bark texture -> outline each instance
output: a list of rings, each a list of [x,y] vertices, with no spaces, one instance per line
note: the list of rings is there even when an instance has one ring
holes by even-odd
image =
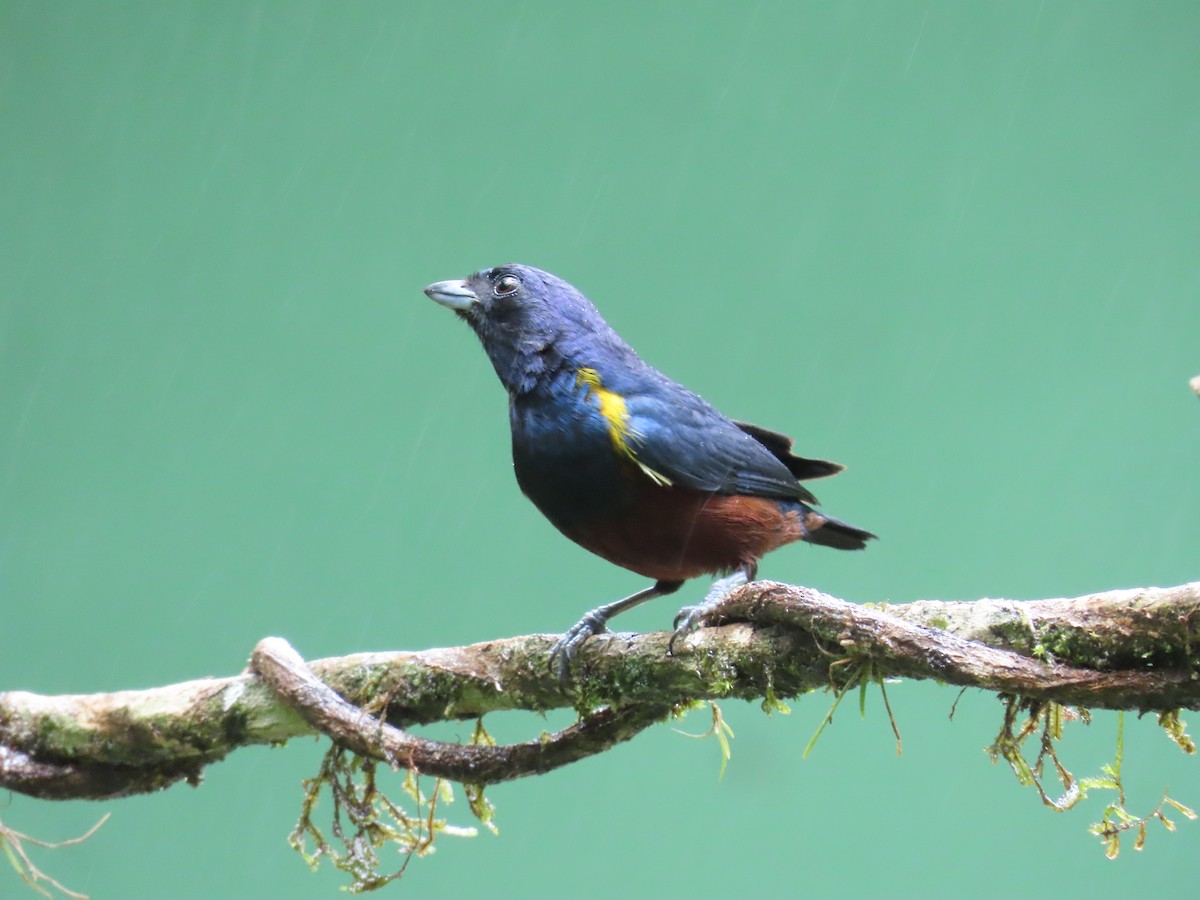
[[[413,652],[366,653],[305,663],[282,639],[261,641],[246,672],[139,691],[86,695],[47,696],[15,691],[0,694],[0,786],[42,798],[106,798],[157,790],[181,780],[197,783],[204,767],[243,745],[283,742],[295,736],[323,733],[357,753],[476,785],[535,774],[605,750],[693,701],[789,697],[829,686],[831,656],[870,663],[873,676],[929,679],[1026,698],[1087,707],[1165,712],[1200,708],[1196,631],[1200,620],[1200,582],[1171,587],[1111,591],[1070,599],[856,605],[810,589],[759,581],[732,593],[712,622],[667,653],[669,633],[607,634],[589,640],[576,660],[570,681],[562,684],[548,671],[547,656],[556,635],[530,635],[460,647]],[[465,746],[424,740],[407,731],[417,725],[515,709],[541,711],[572,706],[583,713],[576,726],[509,747]]]

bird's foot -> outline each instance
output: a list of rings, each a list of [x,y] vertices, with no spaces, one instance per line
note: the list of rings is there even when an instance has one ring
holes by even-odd
[[[565,633],[552,647],[549,656],[549,663],[561,684],[568,680],[571,663],[580,648],[589,637],[607,632],[607,616],[602,608],[593,610],[584,615],[580,621]]]
[[[581,646],[589,637],[606,632],[608,620],[622,612],[647,601],[674,592],[683,582],[659,581],[653,585],[619,600],[596,608],[585,614],[581,620],[561,637],[552,647],[549,658],[550,666],[556,673],[560,682],[565,683],[568,678],[571,661]]]
[[[715,610],[716,604],[708,601],[698,604],[681,607],[674,620],[674,630],[668,644],[668,654],[673,656],[675,641],[684,639],[703,625],[705,621]]]
[[[701,627],[718,612],[725,599],[732,591],[748,582],[749,578],[745,572],[738,571],[727,577],[717,580],[711,586],[700,604],[681,607],[674,620],[674,630],[668,644],[668,653],[673,655],[675,642],[682,640]]]

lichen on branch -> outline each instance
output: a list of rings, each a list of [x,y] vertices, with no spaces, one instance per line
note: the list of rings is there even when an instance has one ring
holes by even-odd
[[[712,622],[667,654],[668,633],[600,635],[586,642],[567,685],[558,682],[545,662],[556,636],[530,635],[461,647],[412,652],[370,653],[313,661],[272,683],[262,677],[284,642],[261,644],[251,672],[139,691],[67,696],[0,693],[0,786],[43,798],[104,798],[157,790],[179,780],[197,783],[204,767],[242,746],[273,743],[323,731],[348,744],[354,729],[337,731],[336,723],[374,709],[379,714],[376,745],[353,747],[388,761],[478,784],[531,774],[603,750],[686,704],[707,700],[787,698],[829,685],[829,653],[869,660],[874,677],[929,679],[1064,705],[1157,712],[1200,708],[1196,631],[1200,609],[1200,582],[1174,587],[1113,591],[1071,599],[1030,601],[919,602],[881,606],[857,605],[804,588],[759,581],[732,593]],[[541,736],[511,747],[438,747],[405,732],[416,724],[471,719],[499,710],[539,710],[578,708],[583,719],[547,745]],[[325,692],[347,705],[336,717],[320,718],[300,700]],[[284,688],[298,677],[293,695]]]

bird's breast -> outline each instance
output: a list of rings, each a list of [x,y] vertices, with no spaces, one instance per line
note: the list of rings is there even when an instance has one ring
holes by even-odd
[[[741,566],[782,544],[801,538],[802,528],[792,505],[765,498],[715,494],[685,489],[653,476],[613,439],[609,421],[594,397],[570,392],[549,402],[514,401],[511,411],[514,466],[520,488],[565,536],[607,560],[657,580],[681,580]]]
[[[561,395],[549,398],[517,398],[510,411],[514,468],[521,489],[555,525],[562,529],[574,519],[614,513],[623,507],[630,486],[627,473],[611,436],[609,424],[596,403],[590,401],[585,390],[564,389]]]

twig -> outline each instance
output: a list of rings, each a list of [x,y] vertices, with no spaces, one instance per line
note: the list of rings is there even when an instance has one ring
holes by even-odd
[[[111,814],[106,812],[94,825],[83,834],[77,837],[54,842],[42,840],[15,830],[0,822],[0,846],[23,881],[36,892],[46,897],[53,896],[42,885],[48,885],[74,900],[88,900],[88,896],[68,888],[34,864],[25,849],[25,843],[48,849],[57,849],[77,845],[88,840],[105,824]]]

